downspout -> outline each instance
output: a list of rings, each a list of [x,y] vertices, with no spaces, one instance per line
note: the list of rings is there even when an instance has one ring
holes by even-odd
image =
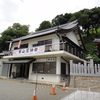
[[[61,57],[62,59],[68,63],[68,86],[70,83],[70,64],[65,58]]]
[[[70,72],[70,64],[67,60],[62,57],[61,57],[63,60],[67,62],[69,67],[68,68],[68,72]],[[67,74],[70,75],[70,73]]]

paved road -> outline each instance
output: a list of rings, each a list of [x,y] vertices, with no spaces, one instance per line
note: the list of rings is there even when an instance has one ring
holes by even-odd
[[[33,95],[33,91],[35,87],[35,84],[23,82],[23,83],[19,81],[9,80],[0,79],[0,100],[32,100]],[[61,90],[61,88],[56,87],[56,95],[50,95],[51,89],[51,85],[50,87],[42,89],[37,91],[37,96],[38,100],[59,100],[63,98],[67,95],[71,93],[73,91],[65,91]],[[38,85],[37,87],[40,88],[38,87],[43,87],[46,85]]]
[[[80,90],[73,92],[73,93],[68,96],[67,96],[60,100],[100,100],[100,92],[86,91],[81,91]]]

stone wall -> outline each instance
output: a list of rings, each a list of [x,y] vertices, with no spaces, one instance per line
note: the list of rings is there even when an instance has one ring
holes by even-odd
[[[96,86],[100,85],[100,77],[95,76],[97,77],[89,76],[70,76],[70,82],[69,87],[80,88],[84,88]]]

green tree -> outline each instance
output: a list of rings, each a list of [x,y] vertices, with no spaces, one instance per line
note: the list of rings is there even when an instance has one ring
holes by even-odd
[[[38,28],[34,31],[39,31],[45,29],[53,27],[52,26],[50,22],[48,21],[44,21],[40,24],[39,28]]]
[[[0,42],[0,52],[5,51],[3,50],[8,50],[8,43],[7,45],[6,41],[10,41],[12,39],[18,38],[29,34],[28,30],[29,32],[29,25],[22,25],[18,23],[14,23],[13,25],[9,27],[4,31],[1,33]]]
[[[92,41],[86,44],[87,51],[85,53],[85,57],[87,57],[89,53],[93,58],[94,60],[94,62],[99,63],[100,62],[100,58],[98,56],[99,52],[97,48],[95,43]]]
[[[83,9],[77,12],[73,13],[67,13],[58,15],[53,19],[52,20],[51,26],[55,26],[67,23],[68,22],[70,22],[77,19],[79,23],[80,26],[82,27],[80,31],[81,31],[82,35],[83,35],[84,41],[86,45],[87,50],[86,55],[89,53],[89,54],[93,54],[94,59],[97,61],[99,61],[97,57],[97,53],[94,53],[95,50],[94,47],[96,48],[96,46],[91,42],[93,42],[94,38],[100,38],[100,7],[94,7],[96,8],[88,9]],[[44,28],[39,27],[40,31],[42,29],[44,29]],[[48,28],[50,27],[45,27],[45,30],[47,28]],[[91,43],[93,44],[91,45],[90,45]]]
[[[59,15],[57,15],[52,21],[52,26],[57,26],[58,25],[65,24],[66,23],[66,19],[65,19],[63,14]]]

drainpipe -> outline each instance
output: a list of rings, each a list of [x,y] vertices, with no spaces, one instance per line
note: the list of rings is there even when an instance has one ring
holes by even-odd
[[[68,63],[68,86],[70,83],[70,64],[65,58],[61,57],[62,59]]]
[[[68,66],[70,66],[70,64],[67,60],[62,57],[61,58],[68,63]],[[70,72],[70,67],[68,67],[68,72]],[[70,73],[67,74],[70,75]]]

